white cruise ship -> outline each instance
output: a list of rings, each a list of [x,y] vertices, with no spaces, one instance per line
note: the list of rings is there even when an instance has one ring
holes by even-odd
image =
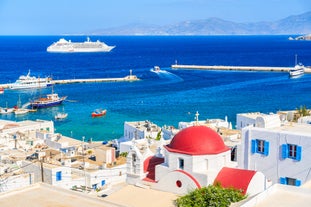
[[[55,42],[47,48],[47,51],[50,52],[110,52],[116,46],[109,46],[102,42],[101,42],[98,40],[95,42],[90,41],[90,40],[89,36],[85,42],[71,42],[71,40],[68,41],[63,38],[62,37],[59,41]]]
[[[30,69],[28,73],[25,77],[25,75],[21,75],[17,81],[9,85],[9,88],[12,89],[25,89],[42,88],[47,87],[53,85],[52,80],[50,77],[42,78],[38,77],[38,78],[34,76],[30,76]]]

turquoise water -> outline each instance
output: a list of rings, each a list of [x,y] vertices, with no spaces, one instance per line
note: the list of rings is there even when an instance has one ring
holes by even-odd
[[[60,106],[39,110],[35,113],[30,113],[23,116],[7,115],[0,115],[2,119],[16,120],[37,119],[53,120],[55,114],[59,111],[64,111],[68,113],[67,119],[55,122],[56,132],[79,139],[85,135],[86,139],[101,140],[107,140],[121,137],[123,133],[123,122],[130,121],[149,120],[159,125],[177,125],[179,121],[192,121],[197,110],[200,114],[199,120],[210,118],[223,118],[227,116],[234,126],[237,113],[258,111],[266,113],[297,108],[302,105],[311,106],[311,88],[310,84],[311,76],[307,74],[298,79],[290,79],[287,73],[271,72],[208,71],[194,70],[174,70],[169,67],[177,60],[179,64],[216,65],[286,66],[293,66],[296,53],[300,61],[306,65],[311,65],[311,42],[293,41],[288,41],[286,36],[252,36],[170,37],[91,37],[92,41],[98,39],[116,47],[109,53],[73,53],[67,54],[47,53],[45,48],[60,37],[0,37],[0,59],[1,83],[14,82],[20,75],[26,74],[30,68],[32,74],[41,77],[50,75],[55,79],[121,77],[128,75],[130,69],[142,80],[134,82],[89,83],[56,85],[53,89],[61,96],[67,95],[69,99]],[[51,88],[39,90],[7,91],[0,96],[0,106],[15,106],[20,95],[23,104],[37,96],[51,92]],[[98,108],[107,108],[107,115],[99,118],[91,118],[91,112]],[[159,65],[166,72],[157,74],[149,70],[155,65]],[[70,37],[72,41],[83,41],[85,37]]]

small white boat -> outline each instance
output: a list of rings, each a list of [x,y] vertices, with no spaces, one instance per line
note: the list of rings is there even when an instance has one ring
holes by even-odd
[[[29,112],[29,110],[24,108],[18,108],[14,110],[15,115],[21,115],[25,114]]]
[[[10,108],[6,107],[4,108],[0,108],[0,114],[6,114],[13,113],[14,112],[14,108]]]
[[[55,115],[55,119],[58,120],[65,119],[68,115],[68,114],[63,112],[59,112]]]
[[[294,68],[290,69],[289,72],[290,77],[295,77],[302,76],[304,74],[305,70],[305,69],[304,65],[300,63],[298,65],[297,62],[297,54],[295,57],[295,64]]]
[[[151,72],[159,73],[160,72],[166,72],[163,70],[161,70],[159,66],[154,66],[151,70]]]

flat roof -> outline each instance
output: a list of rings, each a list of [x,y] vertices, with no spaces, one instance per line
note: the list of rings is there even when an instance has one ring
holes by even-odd
[[[35,184],[28,187],[23,188],[7,192],[0,193],[0,206],[8,206],[23,207],[27,206],[36,207],[69,207],[88,206],[111,207],[122,207],[122,205],[118,205],[90,195],[86,193],[77,192],[57,187],[42,183],[38,183],[40,184]]]
[[[275,184],[265,191],[254,197],[249,199],[248,201],[242,201],[243,205],[240,204],[242,203],[237,203],[232,206],[251,207],[290,207],[294,206],[305,207],[309,207],[311,202],[311,190],[299,187],[284,185],[279,184]]]
[[[309,136],[310,136],[311,132],[311,124],[297,123],[293,122],[289,122],[277,127],[271,129],[269,130],[281,131],[290,132],[294,133],[305,134]]]
[[[138,207],[175,207],[174,202],[179,196],[175,194],[167,192],[144,188],[132,185],[125,185],[127,186],[123,187],[117,191],[116,191],[104,198],[104,200],[112,202],[120,205]]]

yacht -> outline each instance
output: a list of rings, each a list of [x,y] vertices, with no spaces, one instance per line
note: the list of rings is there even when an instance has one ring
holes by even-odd
[[[17,81],[9,85],[9,89],[14,89],[12,90],[19,89],[25,89],[42,88],[47,87],[52,85],[52,79],[49,77],[43,78],[32,76],[30,76],[30,70],[29,70],[27,75],[21,75]]]
[[[290,69],[289,72],[290,77],[297,77],[303,75],[305,71],[305,69],[304,65],[300,63],[298,65],[297,62],[297,54],[295,57],[295,64],[294,68]]]
[[[64,52],[62,53],[71,52],[110,52],[116,46],[109,46],[103,42],[100,42],[98,39],[96,42],[90,41],[90,40],[89,36],[86,41],[82,42],[71,42],[71,40],[67,41],[66,39],[62,38],[59,41],[55,42],[47,48],[47,52]]]
[[[294,68],[290,69],[289,72],[290,77],[295,77],[303,75],[304,73],[305,68],[303,64],[302,66],[301,62],[300,64],[296,64]]]

